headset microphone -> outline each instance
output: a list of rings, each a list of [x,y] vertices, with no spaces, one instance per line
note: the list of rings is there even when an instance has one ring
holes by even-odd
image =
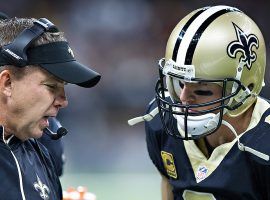
[[[50,117],[49,120],[49,127],[44,129],[44,133],[50,137],[51,139],[55,140],[59,139],[63,136],[64,136],[68,133],[67,129],[63,127],[59,121],[54,117]]]
[[[46,127],[44,132],[51,138],[51,139],[56,140],[60,139],[61,137],[66,135],[68,132],[68,130],[62,126],[60,122],[54,117],[50,117],[52,118],[49,118],[49,123],[50,125],[47,129]]]
[[[48,128],[46,128],[44,129],[44,133],[48,135],[51,139],[56,140],[60,139],[61,137],[66,135],[68,132],[66,128],[62,127],[61,127],[59,128],[58,128],[56,133],[52,131]]]

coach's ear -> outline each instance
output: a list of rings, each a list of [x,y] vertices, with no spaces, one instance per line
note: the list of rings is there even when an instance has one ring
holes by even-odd
[[[10,97],[11,95],[12,88],[11,85],[12,85],[11,82],[11,72],[8,70],[3,70],[2,72],[1,70],[0,77],[0,86],[1,94],[5,95],[6,97]]]

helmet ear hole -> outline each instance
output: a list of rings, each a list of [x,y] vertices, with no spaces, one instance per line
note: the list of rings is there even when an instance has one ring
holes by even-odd
[[[254,83],[252,83],[248,85],[248,88],[251,92],[254,88]]]

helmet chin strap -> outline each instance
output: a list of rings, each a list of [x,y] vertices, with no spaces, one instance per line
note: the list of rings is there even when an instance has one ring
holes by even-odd
[[[265,154],[254,149],[244,145],[244,144],[240,142],[240,138],[236,132],[234,128],[231,124],[224,120],[222,120],[222,124],[228,127],[234,135],[236,137],[238,144],[238,149],[242,151],[246,151],[258,157],[267,161],[269,161],[269,155]]]
[[[246,86],[244,91],[242,91],[240,90],[238,94],[233,98],[230,98],[229,103],[228,101],[228,105],[232,105],[232,104],[234,100],[239,103],[240,102],[242,102],[246,100],[249,95],[250,97],[251,92]],[[238,65],[236,71],[235,79],[239,80],[240,82],[241,80],[241,78],[244,66],[246,63],[241,61]],[[234,81],[231,91],[231,93],[233,93],[237,90],[238,86],[239,85],[235,82]]]

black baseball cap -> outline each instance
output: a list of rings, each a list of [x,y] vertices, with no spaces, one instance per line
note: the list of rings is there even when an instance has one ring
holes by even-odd
[[[28,28],[23,31],[16,37],[12,43],[5,45],[0,48],[0,66],[7,65],[13,65],[19,67],[23,67],[29,65],[38,65],[42,68],[46,70],[58,78],[68,83],[75,84],[79,86],[89,88],[94,86],[100,81],[101,75],[95,71],[88,67],[80,63],[74,58],[74,54],[69,45],[68,42],[64,41],[53,42],[33,47],[29,47],[31,43],[44,32],[53,30],[54,31],[58,31],[57,27],[44,17],[40,19],[35,21],[33,27]]]
[[[38,65],[60,79],[66,82],[78,85],[82,87],[88,87],[86,88],[92,87],[98,83],[101,77],[98,73],[86,66],[82,64],[75,60],[73,53],[68,43],[63,41],[59,42],[55,42],[42,45],[29,49],[27,53],[28,57],[28,63],[32,65]]]
[[[23,66],[30,65],[37,65],[44,69],[58,78],[68,83],[75,84],[79,86],[89,88],[95,86],[99,81],[101,77],[100,74],[75,60],[73,53],[68,43],[64,41],[60,41],[58,42],[54,42],[37,46],[32,48],[29,48],[26,52],[27,57],[27,61]],[[2,52],[0,56],[0,66],[7,65],[11,64],[16,66],[18,66],[10,61],[6,56],[6,51],[9,51],[9,49],[2,49]],[[13,55],[20,59],[18,55]]]

